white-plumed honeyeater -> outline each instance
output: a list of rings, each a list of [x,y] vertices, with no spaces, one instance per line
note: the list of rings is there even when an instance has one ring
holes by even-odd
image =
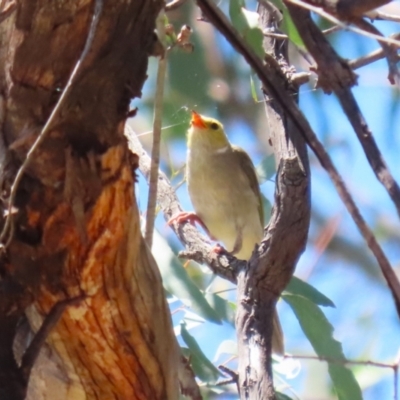
[[[217,120],[203,116],[193,111],[187,139],[188,150],[186,175],[189,194],[196,213],[182,213],[172,218],[170,222],[181,222],[187,220],[200,222],[205,228],[213,239],[222,242],[227,250],[240,259],[249,260],[256,244],[259,244],[263,236],[264,216],[261,195],[255,169],[251,159],[243,149],[230,144],[222,124]],[[282,332],[278,317],[275,311],[273,323],[273,333],[272,348],[274,352],[280,354],[284,353]]]

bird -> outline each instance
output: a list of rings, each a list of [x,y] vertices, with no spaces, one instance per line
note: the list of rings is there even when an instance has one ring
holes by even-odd
[[[187,135],[187,151],[186,178],[189,195],[195,212],[182,212],[171,218],[168,224],[186,222],[199,223],[212,239],[222,243],[227,251],[239,259],[248,260],[251,256],[256,246],[263,238],[264,215],[261,194],[255,168],[248,154],[241,148],[230,143],[221,122],[192,111],[190,125]],[[273,318],[273,328],[272,349],[275,354],[284,354],[283,334],[276,309]],[[222,249],[217,246],[216,251]]]

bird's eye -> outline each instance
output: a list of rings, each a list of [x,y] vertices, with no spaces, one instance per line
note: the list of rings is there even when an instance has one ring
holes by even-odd
[[[210,127],[212,128],[210,129],[217,130],[219,128],[218,124],[214,122],[212,123],[211,123]]]

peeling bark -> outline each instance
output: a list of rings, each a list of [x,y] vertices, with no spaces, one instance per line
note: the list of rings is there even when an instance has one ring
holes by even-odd
[[[146,76],[147,60],[155,40],[154,34],[155,18],[162,5],[162,1],[90,0],[56,2],[48,0],[19,1],[17,7],[0,25],[0,44],[1,132],[0,161],[3,197],[7,199],[15,174],[58,100],[85,45],[96,5],[101,3],[102,8],[89,52],[80,65],[77,78],[48,134],[30,162],[18,189],[13,214],[14,235],[1,261],[0,318],[15,325],[26,308],[29,321],[34,330],[38,329],[44,318],[58,301],[79,296],[85,297],[78,305],[68,307],[48,338],[49,346],[40,357],[29,386],[28,399],[174,399],[178,397],[177,365],[179,357],[158,269],[142,238],[134,191],[136,160],[130,155],[123,132],[131,97],[139,96]],[[5,199],[3,209],[9,208]]]

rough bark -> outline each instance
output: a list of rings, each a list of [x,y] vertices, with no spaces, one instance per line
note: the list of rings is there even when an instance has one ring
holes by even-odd
[[[275,192],[275,203],[271,219],[266,229],[264,238],[257,252],[237,277],[238,287],[237,291],[238,305],[236,323],[238,343],[240,399],[269,400],[275,399],[273,384],[271,352],[271,342],[273,329],[272,318],[277,299],[290,280],[298,260],[306,245],[310,218],[310,178],[306,144],[292,121],[287,116],[284,109],[266,92],[266,111],[268,122],[267,133],[273,146],[275,158],[278,167]],[[293,72],[288,63],[285,43],[265,39],[265,50],[277,59],[289,79]],[[279,23],[279,12],[271,5],[262,3],[259,8],[263,30],[277,28]],[[293,96],[297,96],[296,86],[287,85],[287,89]],[[275,78],[283,80],[282,75]]]
[[[178,395],[177,366],[179,357],[158,269],[142,238],[134,191],[136,159],[130,155],[123,132],[131,97],[139,96],[145,77],[148,57],[154,43],[155,19],[162,1],[90,0],[56,2],[49,0],[21,0],[0,25],[0,101],[1,106],[0,171],[2,186],[3,209],[7,210],[10,187],[17,171],[58,100],[87,42],[89,33],[94,34],[89,52],[80,64],[76,79],[48,133],[29,164],[18,188],[13,210],[13,235],[1,258],[0,305],[0,321],[10,327],[2,332],[0,348],[9,358],[8,366],[16,367],[6,351],[13,340],[18,321],[26,310],[31,327],[36,331],[45,317],[58,302],[67,298],[83,296],[78,304],[67,308],[48,338],[49,347],[41,355],[30,382],[28,399],[175,399]],[[95,31],[90,33],[95,6],[101,8]],[[0,364],[0,378],[7,383],[7,365]]]

